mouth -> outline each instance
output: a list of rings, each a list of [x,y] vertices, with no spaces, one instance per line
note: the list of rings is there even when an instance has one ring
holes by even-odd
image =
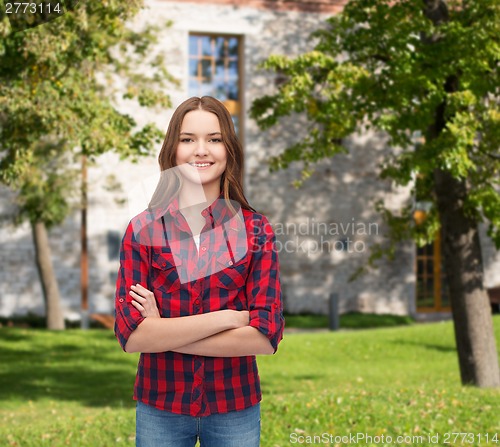
[[[213,165],[215,163],[213,162],[192,162],[188,164],[198,169],[206,169]]]

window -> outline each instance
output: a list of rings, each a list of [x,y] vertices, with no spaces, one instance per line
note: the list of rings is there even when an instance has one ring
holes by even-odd
[[[236,36],[191,34],[189,38],[189,95],[194,96],[210,95],[224,103],[232,116],[236,131],[241,139],[241,77],[240,38]]]
[[[433,242],[422,247],[416,247],[416,307],[418,312],[437,312],[450,310],[450,303],[441,247],[442,245],[441,233],[439,230]],[[415,197],[416,203],[416,209],[413,216],[416,224],[419,225],[425,221],[427,214],[432,208],[432,203],[430,199],[432,192],[432,179],[419,173],[416,178],[416,193]],[[421,143],[417,142],[416,147]]]
[[[416,260],[416,270],[417,282],[416,289],[417,311],[448,311],[450,307],[449,297],[447,290],[442,258],[441,253],[441,238],[439,233],[433,242],[422,247],[417,247]]]

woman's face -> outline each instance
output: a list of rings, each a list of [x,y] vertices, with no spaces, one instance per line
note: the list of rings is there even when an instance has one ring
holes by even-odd
[[[182,122],[176,154],[176,163],[180,168],[184,176],[189,180],[199,184],[201,182],[204,186],[215,183],[220,185],[220,179],[226,168],[227,152],[223,141],[218,117],[213,113],[202,110],[194,110],[186,114]]]

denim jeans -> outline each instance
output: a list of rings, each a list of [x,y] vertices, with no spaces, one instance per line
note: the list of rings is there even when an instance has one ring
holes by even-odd
[[[138,402],[136,406],[136,447],[194,447],[199,438],[200,447],[259,447],[260,437],[260,403],[243,410],[200,417],[175,414]]]

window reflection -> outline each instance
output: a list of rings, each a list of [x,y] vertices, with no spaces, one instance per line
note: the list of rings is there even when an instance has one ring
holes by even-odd
[[[238,37],[230,36],[220,36],[192,34],[189,38],[189,95],[194,96],[201,96],[208,95],[213,96],[225,103],[233,118],[236,130],[239,134],[240,92],[239,82],[240,78],[239,67],[239,48],[240,42]]]

